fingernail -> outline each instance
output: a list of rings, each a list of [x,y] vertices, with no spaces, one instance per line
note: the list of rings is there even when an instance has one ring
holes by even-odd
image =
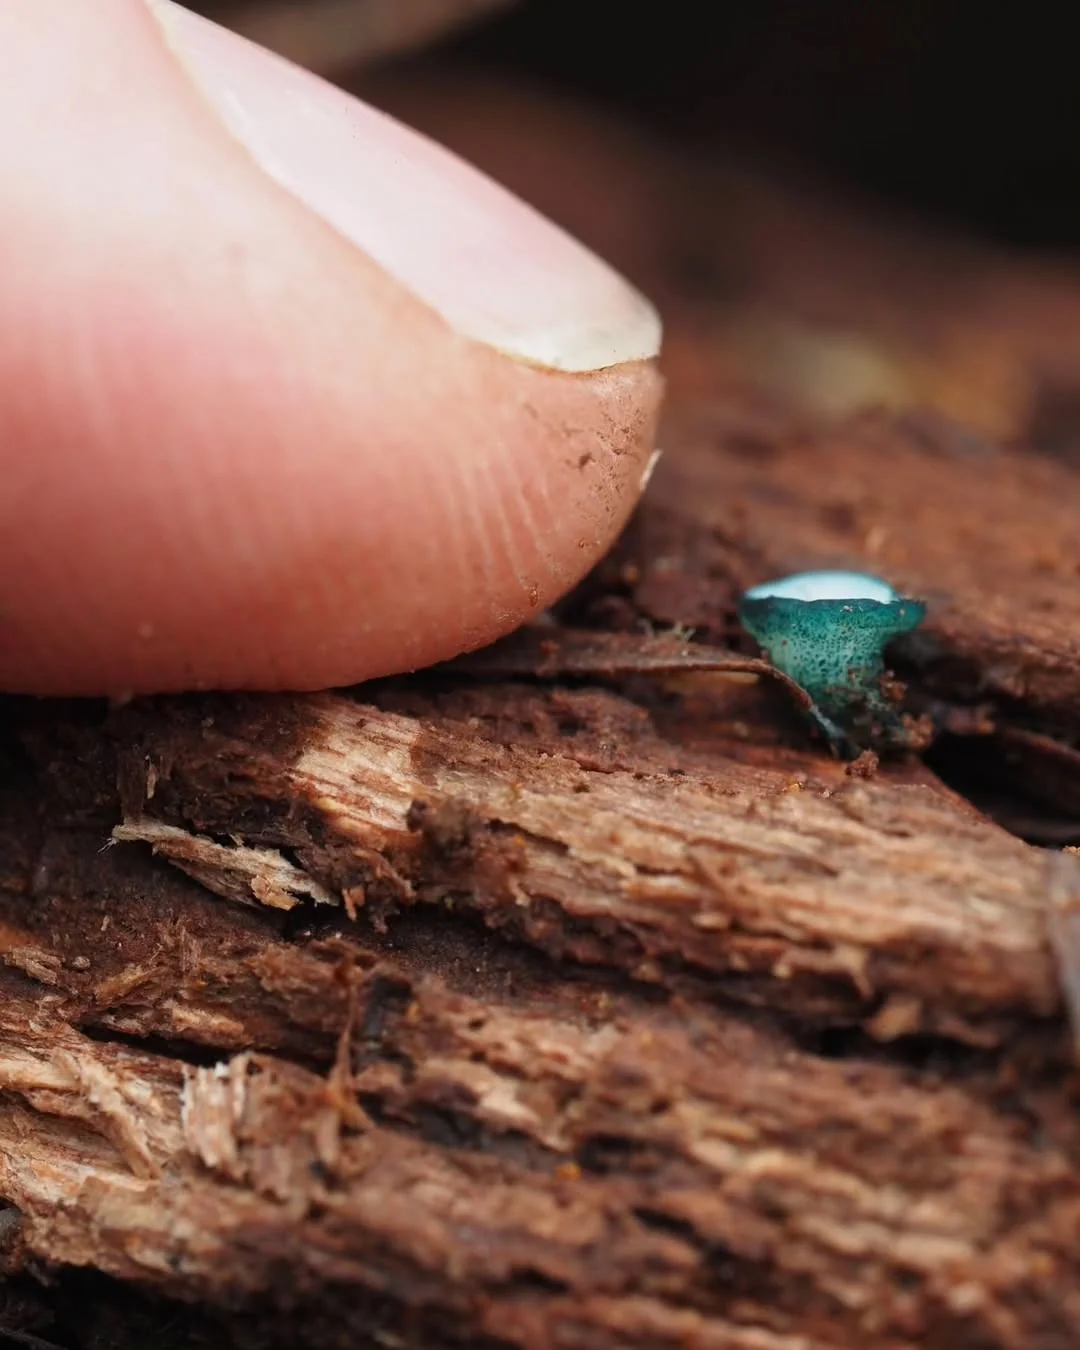
[[[297,66],[167,0],[149,0],[172,50],[234,137],[243,143],[268,175],[300,199],[463,334],[527,361],[560,370],[583,372],[658,355],[661,323],[652,305],[609,266],[537,212],[444,148]]]

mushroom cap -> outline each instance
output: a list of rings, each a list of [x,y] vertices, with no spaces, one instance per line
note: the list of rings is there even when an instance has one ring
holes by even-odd
[[[798,573],[754,586],[745,592],[744,599],[758,599],[779,597],[802,601],[868,599],[887,604],[901,598],[888,582],[869,574],[840,570],[819,570]]]
[[[923,602],[899,595],[889,584],[873,576],[851,572],[812,572],[798,574],[751,588],[744,595],[739,608],[740,622],[765,650],[772,664],[798,682],[814,699],[872,695],[868,685],[883,669],[883,651],[889,640],[920,625],[926,613]]]

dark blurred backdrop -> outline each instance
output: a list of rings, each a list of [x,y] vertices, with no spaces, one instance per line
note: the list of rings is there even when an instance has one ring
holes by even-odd
[[[632,5],[604,0],[527,0],[523,6],[454,40],[462,56],[529,74],[624,108],[692,139],[718,141],[773,158],[788,157],[842,178],[867,192],[1014,242],[1059,247],[1080,246],[1080,50],[1063,6],[1055,18],[1050,8],[862,0],[764,0],[724,5],[682,0]]]
[[[697,0],[628,4],[618,0],[410,0],[187,0],[193,7],[216,12],[340,77],[362,48],[382,56],[392,47],[426,41],[456,22],[465,25],[438,43],[444,57],[506,74],[518,73],[675,132],[684,141],[714,142],[759,158],[816,169],[883,200],[1011,242],[1058,248],[1080,246],[1080,60],[1067,7],[930,3],[926,0],[746,0],[728,5]]]

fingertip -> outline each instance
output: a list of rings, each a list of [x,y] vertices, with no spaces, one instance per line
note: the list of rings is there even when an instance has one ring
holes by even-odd
[[[127,694],[199,688],[306,689],[339,685],[428,664],[495,639],[558,598],[612,542],[635,503],[652,449],[662,386],[653,360],[638,355],[573,373],[520,359],[463,325],[254,161],[162,51],[142,6],[111,0],[89,18],[81,0],[56,0],[71,21],[46,30],[20,0],[0,16],[0,85],[17,101],[20,80],[63,77],[69,100],[87,94],[77,121],[39,96],[31,176],[16,146],[0,147],[7,192],[0,274],[8,321],[0,332],[0,443],[4,448],[5,495],[0,500],[0,688],[43,694]],[[628,306],[629,350],[641,353],[641,310]],[[103,91],[93,71],[111,59],[116,87]],[[614,292],[605,280],[601,320],[610,326]],[[498,224],[512,253],[514,211]]]
[[[411,425],[405,408],[380,407],[394,428],[372,426],[371,454],[343,453],[355,431],[348,420],[325,426],[315,453],[296,455],[303,438],[287,433],[255,476],[247,472],[256,447],[238,432],[220,448],[215,502],[202,499],[206,474],[176,479],[172,497],[153,490],[135,505],[114,482],[102,481],[86,515],[68,510],[68,541],[58,552],[47,527],[27,543],[22,574],[34,576],[32,589],[5,597],[0,687],[39,694],[127,694],[213,688],[280,690],[334,687],[426,666],[492,641],[540,613],[574,585],[615,540],[640,495],[652,457],[662,383],[653,363],[637,362],[578,377],[523,366],[485,348],[456,353],[470,390],[459,407],[424,404]],[[446,426],[427,425],[442,412]]]

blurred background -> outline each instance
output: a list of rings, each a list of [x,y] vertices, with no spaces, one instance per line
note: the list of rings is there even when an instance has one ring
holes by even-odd
[[[409,83],[431,76],[512,83],[597,107],[692,147],[722,148],[729,156],[825,176],[896,208],[980,232],[994,239],[1049,249],[1069,248],[1080,240],[1079,135],[1080,92],[1074,47],[1047,7],[819,0],[755,0],[754,4],[708,5],[692,0],[631,6],[614,0],[241,0],[189,0],[189,5],[342,82],[362,89],[365,71],[377,70],[381,81]]]

